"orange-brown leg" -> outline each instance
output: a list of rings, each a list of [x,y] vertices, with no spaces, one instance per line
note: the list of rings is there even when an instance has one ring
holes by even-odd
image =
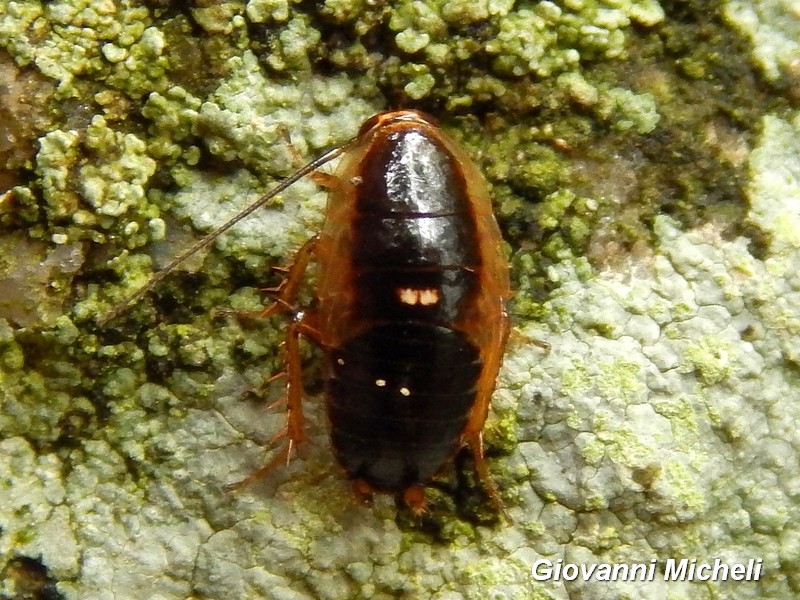
[[[290,324],[287,330],[286,340],[287,408],[287,434],[290,446],[304,440],[302,404],[303,389],[302,382],[302,369],[299,344],[299,339],[301,335],[320,345],[321,341],[319,333],[315,325],[316,317],[314,312],[309,311],[304,313],[299,319]]]
[[[302,377],[302,369],[299,344],[299,339],[301,335],[310,339],[316,343],[320,340],[318,332],[313,325],[314,314],[308,312],[288,326],[285,339],[286,349],[286,368],[287,386],[286,390],[287,412],[287,422],[285,427],[274,437],[272,441],[285,437],[287,441],[267,464],[256,470],[240,481],[225,485],[225,490],[232,490],[244,487],[266,476],[281,464],[288,464],[297,445],[306,439],[303,423],[302,398],[303,394]]]
[[[551,345],[547,342],[534,338],[522,333],[519,330],[511,328],[508,340],[510,346],[518,346],[531,344],[536,346],[542,350],[546,356],[551,352]]]
[[[492,502],[498,510],[504,512],[504,505],[500,496],[497,488],[489,473],[484,454],[482,432],[466,435],[464,441],[473,456],[476,471],[481,484]]]
[[[302,370],[299,341],[300,336],[304,336],[314,342],[319,344],[321,340],[316,325],[316,319],[314,311],[307,311],[297,314],[296,318],[287,326],[285,338],[287,422],[286,426],[273,440],[285,436],[287,441],[272,459],[263,467],[256,470],[242,480],[225,486],[227,490],[237,489],[246,486],[270,473],[278,465],[288,463],[297,444],[305,439],[303,428],[302,395]],[[284,312],[294,311],[294,305],[303,276],[313,254],[317,241],[316,236],[307,241],[298,252],[286,278],[278,289],[278,296],[275,302],[261,311],[250,311],[244,316],[265,317]]]
[[[477,383],[477,389],[476,400],[467,423],[461,437],[462,443],[468,447],[473,457],[477,474],[481,483],[495,506],[508,518],[496,486],[490,477],[484,455],[482,431],[486,421],[497,376],[502,360],[502,355],[508,334],[508,321],[503,320],[497,330],[496,337],[486,350],[482,373]]]
[[[303,244],[296,254],[293,263],[289,268],[286,276],[277,288],[271,288],[269,291],[275,294],[275,301],[262,309],[251,311],[223,310],[217,311],[221,314],[231,315],[244,318],[266,318],[276,314],[296,311],[295,304],[300,287],[303,281],[306,269],[314,254],[318,240],[318,236],[314,236]]]
[[[374,493],[375,491],[369,483],[362,479],[354,479],[352,482],[352,489],[356,497],[365,505],[372,505]]]
[[[462,436],[462,443],[471,451],[479,481],[496,509],[503,514],[506,520],[510,522],[510,517],[506,511],[497,487],[489,473],[484,454],[484,450],[482,430],[486,417],[486,412],[479,418],[474,418],[469,421]],[[484,408],[488,411],[489,402],[478,402],[474,410]]]
[[[403,490],[402,496],[404,504],[409,508],[414,516],[419,517],[427,512],[427,503],[423,486],[419,484],[412,484]]]
[[[298,251],[293,262],[286,276],[277,289],[277,297],[275,302],[262,311],[260,316],[266,317],[283,312],[292,311],[308,265],[315,251],[318,241],[318,236],[314,236],[306,241]]]
[[[301,155],[291,140],[289,129],[283,125],[279,125],[278,131],[284,139],[290,151],[295,168],[302,168],[307,162]],[[308,175],[318,186],[330,189],[338,185],[339,179],[337,176],[317,170],[312,172]]]

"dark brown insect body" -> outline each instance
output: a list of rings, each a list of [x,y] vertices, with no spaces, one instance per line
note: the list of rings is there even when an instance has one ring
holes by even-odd
[[[302,411],[302,377],[299,347],[300,335],[322,347],[328,361],[326,392],[332,442],[338,460],[354,483],[354,489],[365,498],[375,491],[401,494],[409,507],[420,512],[424,507],[423,486],[465,445],[472,451],[480,478],[497,501],[483,458],[482,433],[508,333],[505,303],[510,295],[508,266],[502,252],[502,241],[483,179],[472,161],[438,126],[432,118],[417,111],[405,110],[377,114],[366,122],[353,141],[314,160],[180,256],[104,319],[106,323],[143,295],[179,264],[306,174],[330,190],[324,229],[301,248],[273,304],[254,316],[295,313],[286,333],[287,415],[286,444],[271,462],[231,488],[256,480],[290,457],[294,446],[304,439]],[[313,309],[297,312],[294,307],[307,265],[314,260],[318,270],[317,302]],[[315,170],[337,155],[344,155],[335,177]]]
[[[304,263],[313,252],[319,270],[318,305],[292,327],[321,345],[328,357],[327,402],[332,441],[338,459],[361,492],[402,492],[411,508],[423,507],[422,485],[440,470],[464,444],[472,448],[481,477],[486,481],[481,435],[508,332],[505,302],[510,294],[507,264],[502,253],[502,242],[482,177],[468,157],[426,115],[408,110],[380,114],[366,122],[344,157],[336,177],[325,184],[331,187],[324,230],[302,250],[298,263]],[[299,412],[299,400],[294,401],[293,350],[289,343],[290,406],[289,440],[301,435],[292,424]],[[293,282],[289,280],[284,300],[291,301]],[[300,277],[295,268],[289,277]]]

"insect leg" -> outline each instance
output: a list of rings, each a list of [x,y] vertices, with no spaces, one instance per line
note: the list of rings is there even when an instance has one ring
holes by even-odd
[[[290,152],[295,168],[301,168],[306,162],[292,141],[289,130],[284,124],[278,126],[278,131],[284,139]],[[308,175],[318,186],[328,189],[334,188],[338,183],[339,178],[335,175],[330,174],[319,170],[315,170]]]
[[[316,317],[313,311],[297,312],[294,306],[305,271],[314,253],[317,240],[316,236],[311,238],[300,248],[284,280],[279,287],[276,301],[262,310],[245,312],[243,316],[264,317],[285,312],[295,312],[295,318],[286,329],[285,342],[287,387],[286,388],[287,412],[287,425],[275,438],[288,437],[287,442],[266,465],[254,471],[244,479],[225,486],[226,491],[244,487],[265,476],[281,464],[288,464],[296,444],[304,440],[302,402],[302,369],[299,342],[300,336],[304,336],[316,343],[320,343],[320,336],[315,325]],[[237,317],[243,313],[237,312]]]
[[[502,360],[502,352],[509,333],[508,321],[503,320],[497,330],[495,343],[490,344],[484,357],[483,371],[477,383],[477,395],[469,419],[462,433],[462,444],[468,447],[473,457],[477,474],[481,483],[495,506],[504,514],[503,503],[499,495],[497,487],[492,480],[485,460],[482,430],[487,418],[492,396],[496,382],[496,375],[499,370]]]
[[[268,290],[276,295],[274,302],[259,310],[243,311],[232,309],[219,309],[216,314],[231,315],[246,318],[266,318],[276,314],[291,312],[296,313],[295,302],[308,265],[313,256],[319,236],[314,236],[307,240],[297,253],[293,262],[289,268],[287,274],[278,287]]]
[[[306,438],[303,428],[302,397],[303,393],[302,378],[302,368],[299,344],[299,336],[303,336],[320,345],[320,335],[314,324],[316,314],[312,312],[305,312],[287,328],[286,341],[287,405],[287,429],[288,443],[290,447],[299,442]]]
[[[275,302],[261,311],[259,316],[264,317],[283,312],[289,312],[294,310],[294,304],[307,267],[315,251],[319,238],[315,235],[305,242],[296,255],[293,263],[289,269],[288,274],[281,283],[277,290],[278,294]]]
[[[300,314],[287,328],[285,342],[286,349],[287,403],[287,424],[274,439],[286,436],[287,441],[266,465],[254,471],[240,481],[225,485],[224,490],[229,491],[239,489],[247,486],[271,473],[274,469],[282,464],[288,464],[297,444],[305,440],[306,436],[303,427],[302,397],[303,393],[302,378],[302,368],[299,344],[300,335],[306,337],[315,343],[319,343],[319,334],[314,325],[315,317],[313,311]]]
[[[483,440],[482,431],[465,434],[464,441],[473,456],[476,472],[481,483],[492,502],[498,509],[503,510],[503,503],[501,499],[497,488],[489,473],[484,454]]]

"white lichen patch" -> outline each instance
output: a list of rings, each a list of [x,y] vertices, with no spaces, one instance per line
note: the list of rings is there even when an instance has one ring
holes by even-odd
[[[724,15],[731,25],[740,30],[749,37],[753,45],[753,56],[767,79],[779,86],[796,85],[800,82],[800,11],[795,0],[765,0],[760,1],[742,0],[728,0],[724,5]]]
[[[800,418],[791,363],[799,342],[795,326],[775,328],[774,321],[780,313],[787,324],[800,315],[791,298],[800,258],[796,245],[775,242],[775,252],[760,260],[750,253],[746,239],[726,240],[711,225],[687,232],[665,216],[655,225],[660,242],[653,255],[640,257],[583,285],[571,280],[576,272],[563,263],[557,275],[562,290],[551,299],[553,333],[542,336],[540,327],[534,333],[552,345],[552,352],[542,357],[539,349],[524,350],[506,363],[516,385],[523,388],[517,408],[522,430],[518,451],[536,495],[527,497],[527,514],[541,510],[541,498],[569,509],[547,527],[548,535],[568,537],[574,525],[569,511],[591,511],[593,520],[608,515],[636,515],[635,520],[616,525],[610,537],[600,546],[595,533],[585,540],[592,560],[614,561],[627,541],[633,538],[636,556],[728,555],[763,558],[771,576],[761,583],[761,593],[737,589],[736,598],[756,597],[768,588],[775,597],[790,598],[785,573],[781,572],[782,553],[771,540],[795,529],[800,510],[792,499],[800,470],[800,437],[792,424]],[[772,123],[752,157],[753,182],[761,180],[762,169],[791,173],[795,169],[794,138]],[[769,208],[771,192],[752,186],[751,201],[772,224],[783,219]],[[538,363],[528,384],[521,380],[517,361],[529,355],[531,364]],[[783,176],[773,195],[791,195],[795,178]],[[723,588],[717,583],[708,588],[691,587],[693,596],[711,598]],[[659,597],[678,588],[664,583],[647,588],[647,597]],[[680,535],[666,534],[661,526],[679,526]],[[612,585],[603,593],[623,593],[624,584]]]
[[[776,258],[783,256],[784,251],[791,251],[800,248],[800,157],[800,115],[795,115],[793,120],[788,122],[777,117],[768,116],[763,119],[762,143],[752,152],[750,159],[751,180],[749,188],[750,206],[749,219],[768,235],[771,249]]]
[[[0,441],[0,489],[3,495],[3,501],[0,505],[0,517],[3,527],[3,534],[0,538],[0,556],[11,557],[15,555],[39,556],[55,577],[68,579],[78,575],[81,550],[72,521],[73,515],[65,503],[66,491],[61,475],[63,465],[55,455],[38,455],[21,437]],[[8,581],[0,584],[0,596],[13,597],[15,591]]]
[[[252,52],[245,52],[242,56],[230,60],[231,74],[199,108],[196,115],[187,114],[187,120],[197,120],[193,127],[204,132],[208,150],[225,161],[241,161],[249,170],[239,172],[232,177],[219,178],[177,166],[174,176],[181,182],[181,189],[171,200],[180,216],[188,217],[199,230],[208,230],[217,226],[248,204],[293,170],[296,163],[292,148],[288,146],[282,131],[292,132],[293,149],[303,157],[311,158],[325,148],[344,141],[354,134],[363,120],[376,111],[375,107],[352,97],[353,82],[342,77],[306,79],[298,84],[281,84],[268,81]],[[309,181],[302,181],[272,203],[282,207],[281,213],[265,209],[239,225],[219,242],[235,251],[261,252],[265,255],[284,256],[297,246],[303,235],[319,226],[319,216],[324,206],[325,194]],[[151,104],[153,115],[161,110]],[[169,109],[170,102],[163,102],[164,108]]]
[[[797,364],[800,359],[800,283],[796,256],[800,245],[800,163],[800,114],[795,113],[790,122],[768,116],[764,118],[760,144],[753,152],[749,162],[751,177],[747,191],[750,204],[749,219],[766,234],[770,251],[764,262],[764,267],[771,277],[761,284],[760,292],[769,296],[771,300],[758,307],[760,315],[764,320],[759,331],[769,339],[772,346],[777,346],[790,364]]]

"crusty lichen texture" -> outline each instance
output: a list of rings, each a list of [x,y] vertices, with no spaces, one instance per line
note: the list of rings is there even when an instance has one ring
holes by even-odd
[[[0,561],[0,598],[129,599],[356,598],[515,598],[790,599],[800,594],[800,403],[796,402],[800,359],[800,125],[797,46],[800,16],[791,2],[657,2],[653,0],[404,0],[399,2],[252,0],[183,3],[166,0],[0,0]],[[215,309],[257,310],[293,253],[321,224],[326,193],[303,180],[184,265],[116,320],[103,326],[97,320],[186,247],[290,173],[297,162],[352,137],[365,117],[399,105],[431,111],[478,162],[488,179],[510,253],[515,286],[513,334],[485,432],[490,465],[512,521],[494,518],[469,476],[444,472],[426,516],[416,519],[383,495],[370,507],[358,505],[330,451],[321,394],[319,356],[306,348],[308,442],[289,465],[249,488],[231,493],[222,489],[267,461],[271,439],[283,426],[280,379],[282,319],[240,319]],[[687,557],[703,562],[764,560],[760,582],[575,582],[535,582],[530,567],[542,557],[577,562],[647,562]]]

